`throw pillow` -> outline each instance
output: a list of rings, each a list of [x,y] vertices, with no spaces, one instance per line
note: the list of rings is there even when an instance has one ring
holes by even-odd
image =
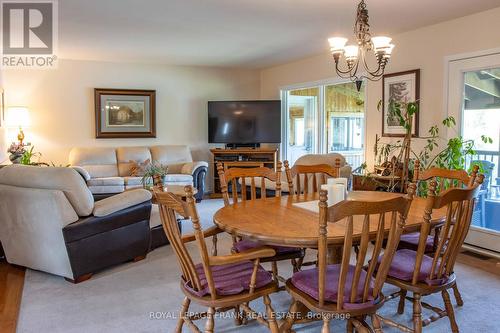
[[[148,159],[141,163],[136,161],[130,161],[131,165],[131,176],[134,177],[142,177],[144,176],[146,172],[146,168],[151,164],[150,159]]]

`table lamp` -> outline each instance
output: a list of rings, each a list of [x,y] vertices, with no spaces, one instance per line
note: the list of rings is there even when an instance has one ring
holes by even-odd
[[[20,145],[22,145],[25,137],[23,130],[23,128],[30,126],[30,117],[28,108],[24,107],[8,107],[6,114],[6,126],[11,127],[20,128],[17,137]]]

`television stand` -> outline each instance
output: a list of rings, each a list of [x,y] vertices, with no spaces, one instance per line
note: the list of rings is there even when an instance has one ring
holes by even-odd
[[[227,149],[239,149],[246,148],[255,149],[260,148],[260,143],[241,144],[236,144],[236,143],[234,144],[226,144],[225,147]]]
[[[213,191],[212,198],[217,198],[221,197],[221,192],[219,176],[217,170],[217,163],[222,163],[225,170],[232,167],[246,168],[253,167],[266,167],[276,169],[278,161],[278,148],[243,148],[229,149],[212,149],[210,150],[213,155],[213,162],[212,166],[213,174]]]

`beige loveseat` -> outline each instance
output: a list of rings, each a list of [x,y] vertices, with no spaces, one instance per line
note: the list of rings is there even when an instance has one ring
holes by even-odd
[[[148,147],[89,148],[73,148],[70,153],[69,163],[79,171],[85,179],[90,190],[96,196],[120,193],[126,190],[142,187],[141,177],[131,177],[132,160],[142,164],[147,160],[160,163],[169,167],[167,176],[165,180],[165,185],[193,185],[198,191],[196,197],[199,202],[202,198],[205,188],[205,179],[209,163],[202,161],[194,162],[189,147],[184,145],[160,145]]]

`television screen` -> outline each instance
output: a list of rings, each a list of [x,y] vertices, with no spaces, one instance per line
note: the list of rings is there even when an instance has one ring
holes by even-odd
[[[281,143],[281,101],[277,100],[270,100],[268,101],[208,101],[209,143],[246,144],[261,143]]]

